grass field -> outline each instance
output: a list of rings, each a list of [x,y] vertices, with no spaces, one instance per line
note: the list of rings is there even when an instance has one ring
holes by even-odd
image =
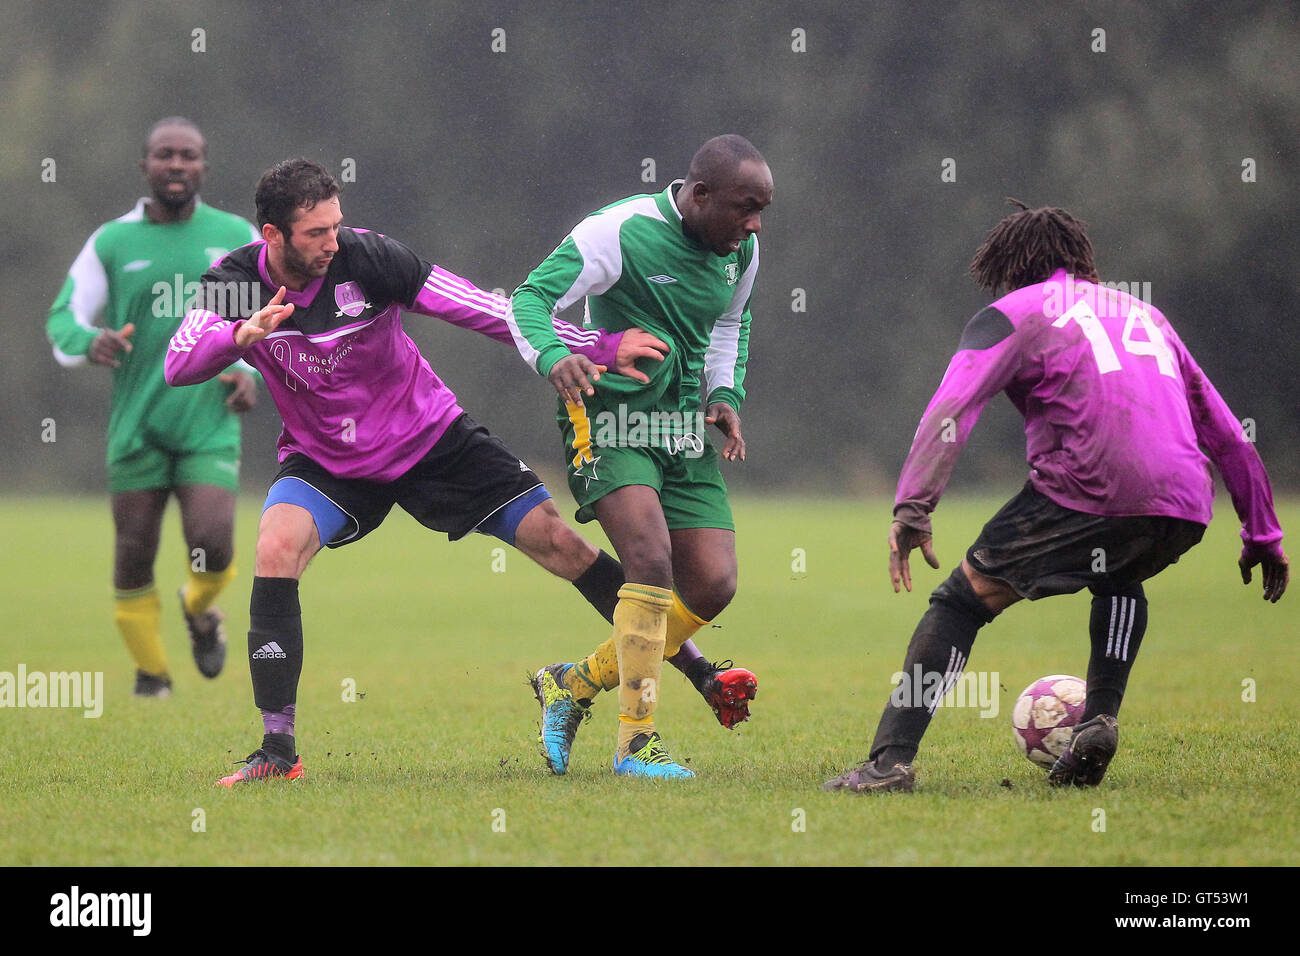
[[[969,667],[1000,675],[999,716],[951,707],[940,710],[918,759],[918,792],[862,798],[820,792],[821,782],[862,759],[912,628],[942,573],[919,569],[917,594],[894,596],[884,571],[886,502],[747,500],[736,502],[742,583],[733,607],[697,641],[711,657],[732,657],[760,675],[753,721],[724,732],[685,680],[667,668],[659,724],[672,753],[700,775],[685,783],[619,780],[610,771],[617,701],[607,695],[579,735],[569,776],[551,777],[535,750],[537,712],[524,677],[542,664],[585,654],[605,636],[605,626],[572,589],[509,551],[503,572],[493,571],[495,540],[479,536],[453,546],[398,512],[365,542],[319,557],[302,584],[306,655],[298,705],[305,780],[224,791],[213,783],[261,742],[244,650],[257,503],[244,501],[238,523],[240,577],[224,598],[232,651],[226,673],[209,683],[194,671],[173,592],[182,583],[185,554],[173,508],[157,572],[176,695],[166,702],[131,698],[132,668],[110,619],[110,523],[106,501],[29,498],[0,500],[4,541],[0,587],[7,624],[0,646],[0,671],[104,671],[105,703],[98,720],[71,709],[1,709],[0,865],[656,864],[787,865],[1268,865],[1300,863],[1300,828],[1294,813],[1300,766],[1294,735],[1300,723],[1297,592],[1273,607],[1237,578],[1235,522],[1224,498],[1203,544],[1148,586],[1150,624],[1121,717],[1121,750],[1101,789],[1058,793],[1014,750],[1009,720],[1014,696],[1037,676],[1086,670],[1087,594],[1016,606],[980,635]],[[953,498],[937,513],[937,548],[946,572],[1001,498]],[[1282,526],[1300,526],[1300,504],[1283,502]],[[342,684],[350,677],[363,698],[345,703]],[[794,549],[805,551],[806,572],[792,571]],[[1255,702],[1242,701],[1245,679],[1256,681]]]

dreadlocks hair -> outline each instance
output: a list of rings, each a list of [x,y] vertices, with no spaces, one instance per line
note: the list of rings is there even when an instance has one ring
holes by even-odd
[[[1019,211],[1004,218],[989,232],[970,263],[969,272],[978,284],[996,295],[1003,286],[1010,291],[1047,280],[1057,269],[1064,268],[1077,279],[1098,282],[1093,249],[1086,231],[1088,225],[1061,208],[1047,207],[1032,209],[1018,199],[1008,198],[1008,203],[1019,207]]]

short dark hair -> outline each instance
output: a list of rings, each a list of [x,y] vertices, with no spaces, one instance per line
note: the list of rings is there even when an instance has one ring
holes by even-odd
[[[691,160],[686,179],[687,183],[702,182],[711,189],[718,188],[721,181],[726,181],[744,161],[766,162],[758,150],[745,137],[735,134],[724,134],[710,139],[699,148]]]
[[[206,157],[206,140],[201,130],[194,121],[182,116],[176,115],[165,117],[154,123],[147,132],[142,145],[142,156],[147,157],[153,135],[160,129],[173,126],[188,128],[194,131],[204,143],[204,153]]]
[[[1007,202],[1019,207],[1020,211],[1007,216],[990,231],[970,262],[969,271],[976,283],[996,294],[1002,286],[1010,291],[1047,280],[1058,269],[1063,268],[1079,279],[1098,282],[1093,249],[1087,234],[1087,224],[1059,207],[1044,207],[1033,209],[1016,199],[1008,198]]]
[[[315,161],[300,157],[280,162],[265,172],[260,178],[255,191],[255,201],[258,225],[272,224],[288,238],[291,234],[292,218],[298,209],[312,210],[317,203],[331,199],[341,193],[341,186],[328,170]]]

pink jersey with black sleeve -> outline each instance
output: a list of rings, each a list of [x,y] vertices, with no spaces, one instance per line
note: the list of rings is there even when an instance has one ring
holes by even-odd
[[[188,385],[210,379],[241,357],[260,372],[284,423],[277,447],[280,462],[296,451],[307,455],[337,477],[389,482],[401,476],[431,449],[462,411],[453,392],[439,379],[402,327],[402,309],[439,318],[514,345],[505,317],[508,302],[439,267],[430,265],[401,243],[377,233],[343,227],[339,230],[337,251],[326,274],[299,292],[288,291],[284,300],[296,306],[292,316],[266,338],[245,350],[234,343],[235,329],[273,296],[277,288],[267,272],[265,242],[255,242],[230,252],[203,276],[200,298],[171,340],[163,371],[170,385]],[[620,337],[578,328],[556,319],[556,329],[571,349],[612,368]]]
[[[1174,517],[1208,525],[1212,515],[1213,483],[1208,464],[1211,459],[1222,475],[1240,519],[1245,543],[1279,557],[1281,536],[1265,468],[1242,427],[1160,311],[1128,294],[1074,279],[1059,269],[1048,281],[1019,289],[994,302],[969,321],[943,380],[923,416],[899,480],[894,513],[904,523],[926,530],[962,447],[989,399],[1004,391],[1024,417],[1030,485],[1060,505],[1086,513],[1109,516],[1150,515]]]

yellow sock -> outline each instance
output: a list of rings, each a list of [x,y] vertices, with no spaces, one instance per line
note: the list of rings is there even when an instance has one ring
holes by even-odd
[[[576,664],[565,673],[563,680],[565,686],[578,700],[593,699],[599,692],[613,689],[619,685],[617,653],[612,636],[604,642],[589,656]]]
[[[235,576],[236,570],[233,562],[223,571],[195,571],[191,566],[184,592],[184,604],[186,612],[192,617],[202,614],[210,608],[218,596]]]
[[[593,653],[566,672],[563,682],[568,690],[578,699],[593,699],[599,692],[611,690],[619,685],[618,661],[614,639],[612,636],[599,646]],[[702,619],[687,608],[678,595],[673,591],[672,604],[667,617],[664,659],[674,656],[685,642],[709,622]]]
[[[668,659],[676,655],[684,643],[709,622],[695,615],[684,603],[674,590],[672,597],[672,606],[668,612],[664,658]]]
[[[160,633],[161,602],[155,586],[151,584],[143,588],[116,592],[114,616],[116,624],[138,669],[155,676],[167,674],[167,664]]]
[[[653,719],[658,700],[668,613],[672,605],[672,592],[668,589],[639,584],[625,584],[619,591],[619,601],[614,612],[614,641],[618,657],[620,714],[616,758],[620,759],[628,755],[632,738],[639,733],[652,733],[655,729]]]

